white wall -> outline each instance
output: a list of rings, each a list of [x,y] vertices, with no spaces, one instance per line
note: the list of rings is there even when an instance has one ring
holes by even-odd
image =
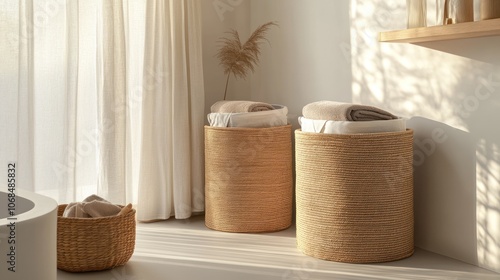
[[[297,117],[301,115],[302,107],[309,102],[325,99],[344,101],[351,101],[351,74],[350,59],[341,51],[341,47],[349,44],[349,1],[317,0],[313,1],[295,0],[251,0],[251,23],[252,29],[267,21],[277,21],[280,27],[269,34],[270,47],[264,45],[260,66],[251,79],[251,99],[274,103],[285,104],[289,109],[289,119],[297,127]]]
[[[291,119],[295,124],[302,107],[309,102],[323,99],[355,102],[378,106],[402,116],[411,117],[408,123],[415,131],[415,195],[416,243],[419,247],[500,272],[500,132],[496,124],[500,118],[500,37],[483,38],[427,43],[423,45],[380,43],[376,39],[379,31],[405,28],[406,16],[406,2],[402,0],[359,0],[343,1],[321,0],[246,0],[241,3],[248,11],[250,30],[269,20],[279,21],[280,27],[269,34],[270,46],[263,46],[261,63],[242,97],[262,101],[288,105]],[[218,74],[206,72],[215,70],[216,60],[205,57],[207,94],[224,79]],[[212,19],[214,28],[206,26],[205,39],[212,40],[216,36],[207,33],[221,28],[221,24]],[[208,95],[207,104],[217,98]],[[213,48],[205,51],[213,53]]]

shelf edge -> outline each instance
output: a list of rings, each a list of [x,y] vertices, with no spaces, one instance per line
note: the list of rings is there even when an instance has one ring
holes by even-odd
[[[379,32],[379,42],[410,43],[415,43],[436,41],[460,39],[481,37],[494,36],[500,35],[500,19],[494,19],[488,20],[455,24],[451,25],[426,27],[393,31]]]

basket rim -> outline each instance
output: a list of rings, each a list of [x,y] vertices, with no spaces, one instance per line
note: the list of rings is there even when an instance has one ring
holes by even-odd
[[[217,127],[206,125],[205,124],[205,129],[217,130],[236,131],[247,131],[266,130],[274,130],[288,128],[292,126],[289,122],[287,125],[278,126],[268,127],[257,128],[249,127]]]
[[[390,132],[386,132],[366,133],[344,134],[336,134],[324,133],[310,132],[306,132],[302,131],[300,128],[295,130],[295,134],[299,135],[310,136],[326,137],[331,138],[351,138],[349,139],[356,138],[374,138],[379,137],[396,136],[409,134],[413,134],[413,129],[408,128],[404,131]]]
[[[81,221],[85,220],[90,221],[104,220],[109,219],[113,219],[127,217],[131,215],[135,215],[136,213],[136,209],[132,208],[127,214],[118,216],[116,215],[112,216],[98,217],[91,217],[87,218],[81,217],[64,217],[61,215],[57,215],[57,219],[60,220],[77,220]],[[58,210],[61,207],[65,207],[69,204],[59,204],[58,206]],[[126,206],[123,205],[117,205],[122,208]]]

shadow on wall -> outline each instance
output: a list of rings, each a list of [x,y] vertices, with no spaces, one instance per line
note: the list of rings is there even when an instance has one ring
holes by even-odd
[[[430,42],[417,44],[417,45],[431,49],[463,57],[466,57],[478,61],[499,65],[500,63],[500,52],[498,52],[498,47],[500,44],[500,36],[494,37],[487,37],[445,41],[437,42]]]
[[[382,43],[377,42],[377,32],[386,30],[405,29],[406,7],[402,1],[362,0],[351,0],[351,37],[352,85],[354,102],[378,106],[401,116],[424,116],[409,120],[408,125],[415,129],[415,161],[422,152],[425,156],[421,164],[415,167],[416,244],[428,250],[499,272],[500,268],[500,130],[496,129],[495,120],[500,119],[500,55],[497,50],[500,38],[494,37],[426,43],[419,46],[410,44]],[[448,139],[442,143],[429,144],[435,133]]]
[[[415,242],[417,246],[430,251],[455,256],[464,256],[462,260],[472,264],[478,264],[476,254],[477,249],[476,238],[476,171],[475,142],[469,133],[449,126],[442,123],[419,117],[408,120],[408,126],[414,130],[414,147],[415,225]],[[463,170],[458,174],[456,170]]]

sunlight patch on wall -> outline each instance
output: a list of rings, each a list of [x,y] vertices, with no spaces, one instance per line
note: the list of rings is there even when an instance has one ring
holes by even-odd
[[[386,43],[379,43],[377,35],[381,31],[394,30],[406,28],[406,3],[402,1],[387,1],[353,0],[351,6],[351,59],[353,71],[353,102],[377,106],[391,111],[401,116],[412,116],[417,115],[446,123],[464,131],[468,131],[467,127],[456,111],[461,101],[469,95],[472,90],[461,85],[469,83],[473,85],[478,76],[487,75],[478,70],[476,75],[463,76],[464,72],[471,60],[467,58],[457,56],[410,44]],[[472,71],[480,69],[476,67]]]
[[[497,144],[489,143],[483,139],[478,143],[477,156],[477,225],[477,235],[478,261],[487,268],[500,270],[500,148]]]

